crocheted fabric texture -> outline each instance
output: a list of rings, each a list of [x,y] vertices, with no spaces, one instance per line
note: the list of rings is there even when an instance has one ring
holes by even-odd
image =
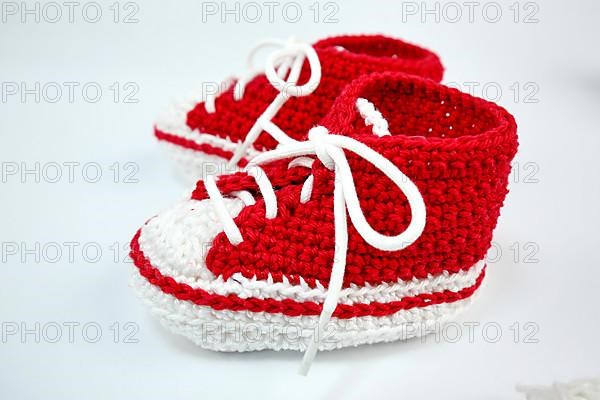
[[[342,89],[354,79],[367,73],[393,71],[406,72],[440,81],[444,72],[439,58],[434,53],[403,41],[379,35],[335,36],[316,42],[313,46],[321,63],[322,77],[316,90],[310,95],[303,97],[291,97],[272,121],[291,137],[299,139],[304,138],[308,130],[322,119]],[[223,162],[230,159],[238,143],[244,140],[251,127],[279,92],[267,79],[264,74],[259,74],[245,85],[245,92],[241,99],[235,99],[233,84],[216,98],[216,112],[207,111],[205,103],[199,99],[194,99],[175,106],[172,113],[158,122],[155,127],[155,135],[166,147],[184,173],[197,179],[202,176],[202,169],[213,168],[203,164]],[[263,132],[238,165],[243,166],[248,159],[265,150],[274,148],[278,142]],[[311,71],[306,61],[301,72],[298,84],[306,83]]]
[[[400,251],[381,251],[368,244],[351,223],[348,227],[348,246],[343,287],[332,321],[337,325],[331,342],[320,343],[323,349],[407,338],[406,323],[430,324],[450,318],[467,305],[485,275],[484,259],[506,194],[511,161],[517,150],[516,124],[512,116],[499,106],[422,78],[398,73],[380,73],[361,77],[343,91],[321,123],[329,132],[357,139],[392,162],[418,187],[426,207],[426,225],[418,240]],[[244,240],[236,245],[230,243],[217,218],[202,180],[190,198],[148,221],[132,240],[131,255],[135,264],[134,284],[160,317],[163,323],[204,347],[218,350],[305,349],[305,339],[293,343],[283,338],[281,326],[293,322],[307,328],[313,325],[321,312],[336,252],[335,244],[333,198],[334,172],[316,160],[309,170],[301,166],[269,172],[277,198],[277,217],[265,219],[265,202],[254,179],[244,172],[220,176],[216,183]],[[352,152],[346,152],[364,217],[374,230],[384,235],[399,235],[411,222],[411,210],[404,194],[372,164]],[[279,334],[250,343],[221,336],[214,340],[201,333],[203,324],[254,321],[265,328],[277,325]],[[390,136],[376,136],[355,107],[358,97],[370,100],[389,122]],[[310,201],[300,202],[302,184],[310,173],[314,180]],[[227,196],[242,190],[250,191],[257,202],[248,206],[237,198]]]

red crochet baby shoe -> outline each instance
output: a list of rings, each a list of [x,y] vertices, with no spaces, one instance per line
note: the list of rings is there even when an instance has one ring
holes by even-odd
[[[516,125],[512,116],[499,106],[425,79],[396,72],[362,76],[344,90],[320,125],[310,130],[307,140],[285,143],[254,158],[245,171],[199,182],[190,199],[180,203],[148,221],[133,238],[131,255],[136,267],[132,284],[168,327],[205,348],[223,351],[242,351],[266,349],[306,350],[303,367],[305,372],[317,349],[327,350],[362,344],[397,340],[424,334],[437,323],[448,319],[467,306],[485,276],[484,261],[507,189],[510,163],[517,149]],[[289,160],[289,173],[270,177],[259,166],[277,160]]]
[[[312,46],[295,40],[266,42],[258,46],[249,56],[249,75],[238,80],[228,79],[212,93],[207,93],[203,101],[193,99],[173,108],[170,113],[156,124],[155,135],[165,147],[187,179],[194,181],[207,174],[234,170],[238,165],[243,166],[249,159],[263,151],[274,148],[278,142],[291,138],[298,139],[305,138],[308,130],[320,121],[344,86],[361,75],[374,72],[399,71],[441,80],[443,71],[439,58],[431,52],[399,40],[379,35],[361,36],[333,37],[319,41]],[[264,73],[258,72],[252,65],[252,56],[258,50],[267,45],[281,46],[267,61]]]

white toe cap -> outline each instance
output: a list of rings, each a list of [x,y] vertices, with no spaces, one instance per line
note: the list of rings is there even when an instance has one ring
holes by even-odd
[[[142,227],[139,241],[141,250],[155,268],[159,269],[162,274],[175,278],[182,277],[196,279],[214,279],[214,275],[206,267],[205,258],[215,238],[223,229],[210,200],[186,200],[178,203],[151,219],[147,224]],[[245,205],[238,199],[225,198],[224,203],[231,216],[235,218]]]

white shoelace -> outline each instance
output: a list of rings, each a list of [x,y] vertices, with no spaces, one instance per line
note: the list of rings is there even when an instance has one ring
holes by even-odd
[[[390,135],[388,123],[387,121],[371,102],[366,99],[362,98],[358,98],[356,102],[356,106],[360,114],[363,118],[366,126],[372,126],[372,132],[379,137],[386,136]]]
[[[278,160],[296,157],[289,165],[311,167],[314,160],[306,155],[315,155],[329,169],[335,172],[334,195],[334,219],[336,254],[333,263],[327,292],[315,335],[309,344],[299,371],[303,375],[307,374],[318,349],[324,327],[329,322],[334,311],[337,306],[345,272],[348,237],[346,210],[357,231],[368,244],[380,250],[393,251],[404,249],[415,241],[421,234],[425,226],[426,212],[424,201],[416,185],[390,161],[366,145],[350,137],[339,135],[330,135],[326,127],[318,126],[309,130],[308,141],[293,141],[279,145],[276,149],[257,155],[245,169],[256,181],[265,202],[265,217],[271,220],[277,216],[277,198],[271,182],[259,165]],[[411,221],[405,231],[395,236],[388,236],[380,234],[369,225],[363,213],[358,199],[351,169],[343,150],[351,151],[369,162],[387,176],[406,195],[411,211]],[[237,245],[244,240],[232,216],[228,213],[213,176],[208,176],[205,181],[207,193],[223,226],[225,235],[232,244]],[[312,173],[305,182],[301,190],[300,202],[305,203],[310,200],[314,179]],[[247,191],[231,193],[246,205],[251,205],[255,203],[253,196]]]
[[[243,142],[236,150],[226,166],[228,170],[234,168],[247,151],[254,143],[262,131],[266,132],[281,144],[294,140],[281,129],[272,122],[273,118],[290,97],[298,97],[310,95],[318,87],[321,77],[321,65],[317,54],[313,47],[294,38],[285,41],[275,40],[265,41],[260,43],[252,49],[248,57],[248,74],[235,82],[233,98],[238,102],[243,96],[246,84],[258,74],[264,72],[255,68],[253,64],[253,58],[258,51],[266,47],[275,46],[282,48],[271,54],[267,59],[264,71],[268,80],[279,92],[272,102],[255,122],[247,134]],[[217,93],[210,93],[205,100],[205,108],[207,112],[212,113],[216,112],[215,103],[216,98],[229,88],[235,81],[230,78],[219,86]],[[307,59],[310,67],[310,76],[308,81],[303,85],[298,86],[297,84],[305,59]]]

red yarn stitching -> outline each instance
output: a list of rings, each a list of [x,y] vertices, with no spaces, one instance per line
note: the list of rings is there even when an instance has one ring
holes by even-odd
[[[272,121],[293,137],[299,139],[305,137],[307,131],[325,115],[341,90],[355,78],[369,73],[387,71],[405,72],[441,81],[443,68],[439,59],[434,53],[403,41],[379,35],[334,36],[315,43],[314,47],[318,54],[322,68],[322,79],[317,89],[310,96],[290,98],[284,107],[278,113]],[[217,112],[212,114],[205,111],[204,103],[200,103],[187,115],[187,124],[191,128],[235,141],[243,140],[257,118],[272,101],[278,92],[267,80],[264,75],[260,75],[247,84],[243,98],[238,101],[233,99],[233,86],[221,94],[216,101]],[[274,148],[278,142],[266,134],[261,134],[255,144],[256,148]],[[306,82],[311,71],[306,63],[301,73],[299,83]],[[344,47],[343,51],[339,51],[339,46]]]
[[[163,141],[188,149],[207,154],[218,156],[228,161],[233,156],[233,152],[228,151],[205,143],[204,144],[200,144],[188,139],[162,131],[155,127],[154,131],[156,139]],[[238,163],[241,168],[247,165],[248,161],[242,158]]]
[[[420,238],[408,248],[394,252],[380,251],[369,246],[350,223],[348,250],[344,286],[372,284],[438,275],[444,272],[455,273],[469,268],[486,255],[507,189],[510,163],[517,149],[516,126],[512,117],[501,107],[422,78],[385,72],[358,79],[341,94],[323,123],[333,133],[340,132],[360,140],[393,162],[417,185],[423,196],[427,209],[426,227]],[[301,185],[292,183],[278,191],[278,217],[269,220],[264,218],[264,203],[260,198],[254,206],[244,208],[235,220],[243,237],[248,239],[234,247],[222,232],[216,237],[206,259],[207,268],[226,279],[236,273],[264,280],[270,276],[276,281],[282,281],[284,276],[297,285],[301,278],[314,288],[317,279],[324,285],[328,282],[335,253],[333,218],[333,173],[316,161],[312,171],[315,176],[313,194],[309,203],[299,204]],[[395,235],[406,229],[410,221],[410,208],[401,191],[369,163],[347,151],[363,213],[374,229],[382,234]],[[389,120],[393,135],[379,138],[373,135],[356,110],[355,101],[358,96],[369,98]],[[253,179],[223,175],[219,180],[220,189],[235,189],[236,181]],[[285,179],[285,171],[281,171],[277,178]]]
[[[280,313],[289,316],[320,315],[322,308],[322,304],[311,302],[299,302],[290,299],[278,300],[273,299],[243,298],[233,294],[225,296],[207,292],[201,289],[195,289],[186,284],[180,283],[171,277],[163,275],[158,269],[153,266],[140,249],[139,242],[140,230],[138,230],[131,243],[131,257],[139,271],[150,283],[165,293],[171,295],[180,300],[188,301],[201,306],[208,306],[216,310],[248,311],[256,312]],[[444,303],[452,303],[470,297],[480,285],[485,275],[484,268],[473,286],[454,292],[449,290],[428,294],[422,294],[415,296],[405,297],[400,300],[387,303],[374,302],[349,305],[345,304],[338,304],[332,316],[343,319],[366,316],[386,316],[404,310]]]

